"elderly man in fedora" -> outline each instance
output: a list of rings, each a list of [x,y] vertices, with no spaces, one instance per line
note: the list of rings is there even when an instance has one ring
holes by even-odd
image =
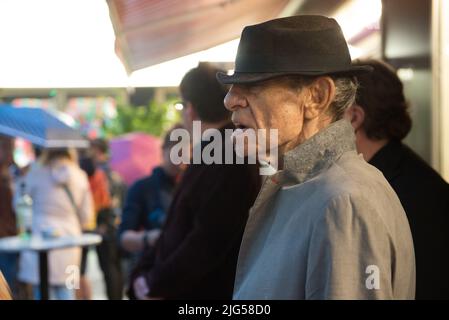
[[[356,75],[371,71],[370,67],[352,65],[348,47],[339,26],[335,20],[320,16],[294,16],[247,27],[243,30],[236,59],[234,75],[216,74],[220,82],[232,85],[225,99],[225,107],[233,112],[232,121],[241,130],[278,129],[277,149],[279,170],[264,180],[263,186],[250,212],[239,254],[234,290],[234,299],[413,299],[415,292],[415,265],[413,243],[407,218],[397,196],[380,171],[370,165],[356,152],[354,131],[349,121],[344,118],[345,110],[353,104],[357,88]]]

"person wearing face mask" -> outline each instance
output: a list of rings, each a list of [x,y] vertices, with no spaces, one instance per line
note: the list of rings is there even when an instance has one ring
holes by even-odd
[[[25,193],[32,197],[32,236],[39,236],[48,232],[60,236],[68,236],[81,235],[82,230],[91,230],[95,224],[94,206],[87,176],[79,167],[75,150],[63,148],[45,149],[39,160],[39,164],[32,166],[24,178]],[[80,266],[81,260],[81,248],[69,248],[49,252],[49,290],[51,299],[66,300],[74,300],[74,292],[66,286],[66,268],[73,265]],[[39,266],[37,252],[22,252],[20,258],[18,278],[23,282],[34,286],[34,295],[36,299],[40,299],[39,290]],[[66,190],[72,194],[70,198]]]

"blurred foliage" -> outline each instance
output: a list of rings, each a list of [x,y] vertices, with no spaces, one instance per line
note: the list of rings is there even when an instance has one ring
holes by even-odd
[[[153,101],[147,106],[137,106],[121,104],[117,104],[117,114],[115,118],[103,124],[103,128],[106,136],[109,138],[132,132],[143,132],[160,137],[173,125],[181,121],[181,114],[174,106],[175,100],[170,100],[163,103],[157,103]]]

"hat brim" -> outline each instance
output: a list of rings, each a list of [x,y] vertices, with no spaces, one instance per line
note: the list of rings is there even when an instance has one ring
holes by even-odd
[[[370,66],[351,66],[342,70],[322,71],[300,71],[278,72],[272,72],[274,73],[266,72],[251,73],[241,72],[236,72],[232,75],[228,75],[222,72],[218,72],[216,76],[218,81],[223,84],[245,84],[254,83],[282,76],[291,75],[316,76],[331,75],[335,75],[339,74],[344,75],[350,75],[355,76],[373,71],[373,68]]]

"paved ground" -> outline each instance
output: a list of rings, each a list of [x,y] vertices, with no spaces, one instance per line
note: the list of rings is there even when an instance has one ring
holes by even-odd
[[[107,300],[103,276],[103,275],[99,266],[98,259],[97,255],[95,250],[91,249],[88,254],[87,275],[91,281],[92,289],[92,300]]]

